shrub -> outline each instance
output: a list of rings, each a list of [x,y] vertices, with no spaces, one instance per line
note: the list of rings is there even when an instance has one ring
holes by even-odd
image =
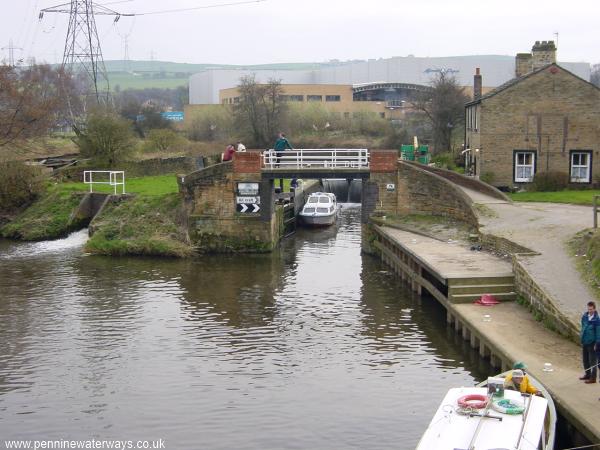
[[[445,169],[452,170],[456,167],[454,155],[450,152],[445,152],[441,153],[432,156],[431,160],[437,167]]]
[[[189,139],[196,141],[205,141],[225,140],[229,139],[233,131],[233,116],[228,108],[220,106],[217,108],[208,108],[195,112],[186,131]]]
[[[141,148],[145,152],[166,152],[174,149],[178,147],[184,147],[186,140],[172,129],[153,129],[148,132],[146,140]]]
[[[566,189],[568,184],[568,174],[563,172],[553,171],[536,173],[531,184],[527,187],[529,191],[546,192],[558,191]]]
[[[46,183],[40,168],[33,166],[27,165],[19,161],[4,161],[0,163],[0,210],[9,212],[30,204],[45,191]]]
[[[135,149],[133,142],[133,136],[130,122],[110,111],[96,111],[88,116],[84,130],[78,130],[77,133],[76,143],[80,149],[82,155],[91,158],[93,163],[100,166],[111,168],[123,161],[127,160]]]
[[[490,184],[495,180],[495,173],[490,171],[486,171],[488,172],[483,172],[479,177],[480,181]]]

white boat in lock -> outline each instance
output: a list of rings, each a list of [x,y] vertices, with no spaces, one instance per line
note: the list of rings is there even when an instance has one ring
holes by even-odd
[[[338,207],[335,195],[331,193],[316,192],[309,195],[308,199],[299,214],[299,217],[302,224],[309,226],[328,226],[334,224],[337,216]]]

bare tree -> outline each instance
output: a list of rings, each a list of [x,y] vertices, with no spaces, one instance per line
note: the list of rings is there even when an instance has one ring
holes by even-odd
[[[67,117],[68,104],[66,100],[74,86],[74,80],[70,75],[47,65],[37,65],[33,64],[26,68],[21,68],[4,65],[0,66],[0,148],[9,146],[17,148],[28,139],[45,135],[62,117]]]
[[[591,77],[590,81],[595,85],[600,88],[600,63],[598,64],[594,64],[592,67],[591,73]]]
[[[254,75],[241,78],[239,87],[239,101],[234,108],[234,113],[237,126],[248,133],[251,138],[251,144],[260,147],[267,146],[279,130],[286,110],[286,104],[282,94],[281,81],[269,80],[267,84],[257,84]]]
[[[452,150],[453,134],[456,130],[460,130],[464,123],[464,108],[465,104],[469,99],[464,90],[458,83],[455,77],[445,72],[440,72],[432,82],[432,90],[427,93],[423,93],[419,97],[413,104],[415,108],[422,111],[430,122],[432,127],[433,135],[434,152],[439,153]]]

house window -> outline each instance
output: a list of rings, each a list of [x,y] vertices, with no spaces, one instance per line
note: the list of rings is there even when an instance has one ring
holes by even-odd
[[[535,173],[535,152],[529,151],[514,151],[514,182],[531,182]]]
[[[340,95],[326,95],[326,102],[337,102],[341,101],[341,99]]]
[[[320,95],[307,95],[307,101],[314,101],[321,102],[322,100],[322,96]]]
[[[570,169],[570,181],[573,183],[589,183],[591,179],[591,151],[572,151],[570,161],[571,168]]]

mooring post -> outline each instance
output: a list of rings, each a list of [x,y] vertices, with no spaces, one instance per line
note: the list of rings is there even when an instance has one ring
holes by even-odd
[[[597,225],[598,219],[597,221],[598,205],[598,198],[600,198],[600,195],[594,195],[593,200],[593,228],[596,229],[598,224]]]

